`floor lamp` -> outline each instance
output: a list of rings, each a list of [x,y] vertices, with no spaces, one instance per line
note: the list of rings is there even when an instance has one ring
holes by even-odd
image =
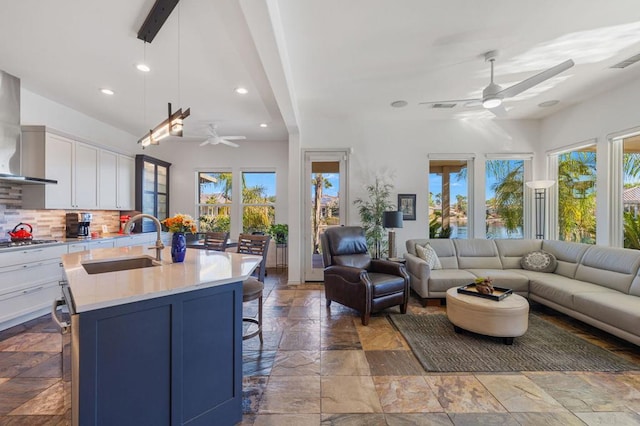
[[[545,239],[546,205],[546,193],[547,189],[555,184],[555,181],[551,180],[540,180],[538,181],[534,181],[526,182],[526,185],[530,188],[534,189],[535,193],[536,228],[536,232],[535,235],[536,239]]]
[[[388,256],[390,258],[395,258],[397,254],[396,251],[395,232],[395,228],[403,228],[403,211],[385,211],[383,214],[383,227],[389,229],[388,240],[388,249],[389,247]]]

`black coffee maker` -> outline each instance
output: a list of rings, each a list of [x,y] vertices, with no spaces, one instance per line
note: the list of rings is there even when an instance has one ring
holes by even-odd
[[[90,238],[90,226],[92,218],[92,213],[81,212],[79,213],[66,213],[66,238]]]

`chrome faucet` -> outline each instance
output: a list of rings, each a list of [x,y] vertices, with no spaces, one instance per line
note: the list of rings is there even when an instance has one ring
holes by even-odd
[[[156,227],[157,235],[156,245],[148,248],[156,250],[156,260],[161,262],[161,253],[165,246],[163,244],[161,238],[161,224],[159,220],[155,217],[151,215],[142,213],[134,216],[129,219],[125,224],[123,232],[126,234],[130,234],[133,225],[135,221],[143,218],[147,218],[151,219],[154,223]]]

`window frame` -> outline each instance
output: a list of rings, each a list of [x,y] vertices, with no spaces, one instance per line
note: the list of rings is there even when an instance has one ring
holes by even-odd
[[[609,245],[613,247],[624,247],[624,222],[623,217],[624,205],[623,201],[624,183],[624,140],[633,137],[640,135],[640,126],[613,133],[607,135],[609,154],[609,198],[608,202],[609,232]]]
[[[244,168],[240,169],[239,180],[240,178],[239,190],[238,215],[239,223],[238,227],[241,233],[244,232],[244,213],[245,207],[271,207],[273,210],[273,224],[277,223],[276,219],[277,207],[277,195],[278,193],[277,188],[278,176],[276,168]],[[254,173],[273,174],[274,180],[274,193],[275,201],[263,203],[244,203],[243,190],[244,174],[246,173]]]
[[[431,173],[431,161],[446,160],[450,160],[467,161],[467,203],[468,207],[467,218],[467,239],[475,238],[476,209],[475,206],[475,188],[474,184],[475,178],[475,161],[476,155],[472,153],[433,153],[427,155],[427,168],[426,172],[427,178],[426,192],[428,201],[429,188],[430,186],[429,177]],[[427,214],[425,226],[428,234],[429,230],[429,218]]]
[[[494,161],[498,160],[503,161],[523,161],[523,215],[522,234],[523,238],[532,239],[535,235],[535,216],[535,212],[533,206],[533,190],[527,187],[526,182],[532,181],[532,164],[535,153],[529,152],[522,153],[489,153],[485,154],[484,171],[484,183],[483,190],[485,207],[487,202],[486,183],[486,165],[488,161]],[[484,227],[485,229],[484,238],[487,238],[486,227],[486,213],[485,216]]]
[[[583,141],[551,150],[546,152],[547,157],[548,175],[550,179],[555,181],[555,185],[547,190],[547,221],[547,239],[559,240],[559,197],[558,193],[559,181],[558,173],[559,159],[560,155],[575,151],[589,147],[594,147],[596,155],[596,189],[598,185],[598,178],[597,174],[598,170],[598,142],[596,138],[592,138]],[[596,197],[596,245],[598,241],[598,223],[597,218],[598,206]]]
[[[198,224],[198,232],[206,232],[201,230],[200,223],[201,211],[201,207],[205,206],[224,207],[229,208],[230,232],[233,230],[234,220],[234,199],[236,199],[234,191],[235,183],[234,174],[232,170],[228,168],[216,168],[214,169],[199,169],[195,171],[196,192],[195,197],[196,195],[195,211],[196,213],[195,218]],[[200,201],[201,192],[200,191],[200,177],[201,173],[226,173],[231,174],[231,203],[218,203],[214,204],[202,203]]]

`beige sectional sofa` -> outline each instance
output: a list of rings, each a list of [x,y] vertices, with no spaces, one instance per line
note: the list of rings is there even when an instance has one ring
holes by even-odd
[[[494,285],[513,289],[516,293],[606,331],[640,346],[640,251],[550,240],[413,239],[406,241],[406,268],[410,276],[410,287],[423,299],[445,297],[448,288],[469,284],[478,276],[490,276],[494,281]],[[552,274],[522,269],[520,262],[523,256],[535,250],[541,250],[553,254],[558,262]],[[428,241],[438,255],[442,268],[431,270],[426,261],[416,255],[416,244],[425,245]]]

